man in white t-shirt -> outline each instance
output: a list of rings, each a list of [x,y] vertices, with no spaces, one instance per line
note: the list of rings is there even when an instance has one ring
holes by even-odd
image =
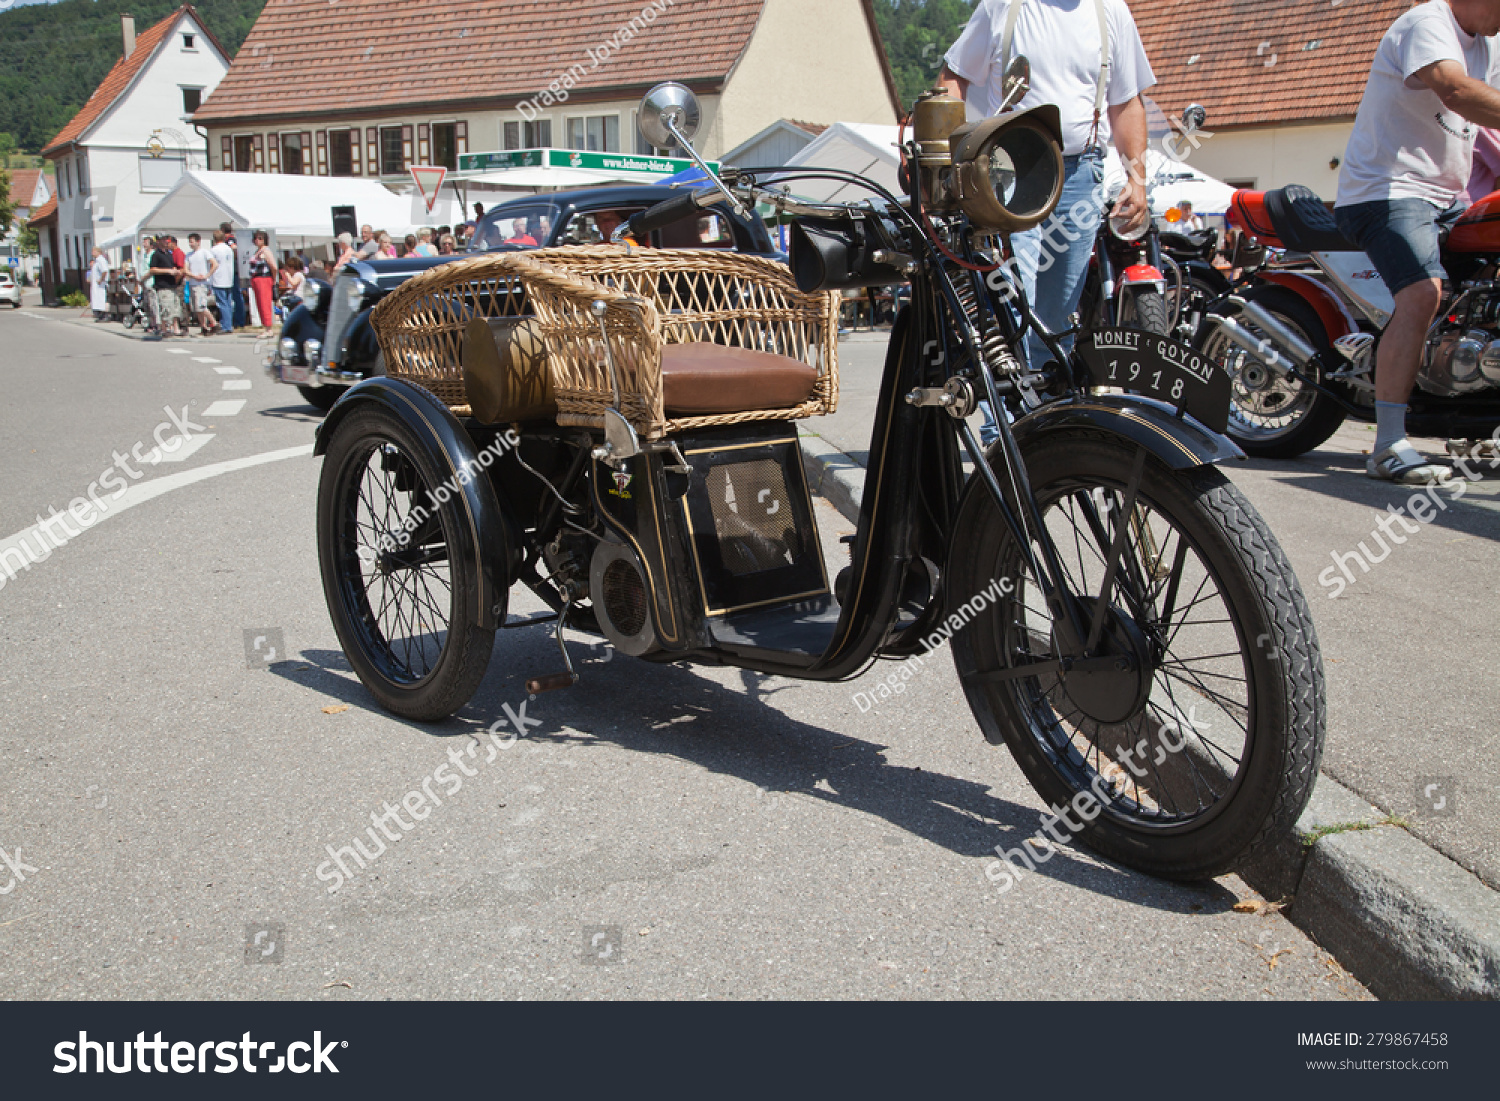
[[[1143,228],[1149,215],[1143,177],[1148,130],[1142,93],[1156,83],[1126,0],[981,0],[957,42],[948,50],[939,83],[984,117],[993,116],[1004,99],[1003,74],[1009,59],[1025,54],[1031,65],[1031,89],[1016,107],[1056,104],[1061,113],[1066,175],[1062,197],[1053,215],[1038,229],[1012,236],[1011,240],[1025,292],[1037,317],[1053,334],[1070,328],[1070,316],[1077,310],[1102,213],[1103,150],[1111,138],[1128,170],[1128,181],[1113,213],[1133,230]],[[1052,357],[1033,333],[1028,336],[1028,359],[1040,368]],[[983,439],[988,444],[998,435],[986,403]],[[1102,49],[1107,26],[1108,52]]]
[[[228,244],[225,232],[221,229],[213,232],[213,245],[209,253],[215,265],[210,273],[209,283],[219,310],[219,322],[221,331],[227,334],[234,332],[234,313],[237,294],[235,287],[235,268],[236,262],[235,249]]]
[[[1455,202],[1470,178],[1477,126],[1500,127],[1500,4],[1500,0],[1434,0],[1406,11],[1390,26],[1376,53],[1341,170],[1335,216],[1342,232],[1365,251],[1395,297],[1395,309],[1378,345],[1375,374],[1377,434],[1365,472],[1372,477],[1410,485],[1446,480],[1452,472],[1444,465],[1427,462],[1406,438],[1405,417],[1427,332],[1440,304],[1445,273],[1440,256],[1439,225],[1456,219],[1464,208]]]
[[[209,311],[209,304],[212,294],[209,281],[218,264],[209,251],[203,247],[200,234],[192,233],[188,235],[189,250],[184,260],[191,308],[199,323],[201,335],[209,335],[215,326]]]

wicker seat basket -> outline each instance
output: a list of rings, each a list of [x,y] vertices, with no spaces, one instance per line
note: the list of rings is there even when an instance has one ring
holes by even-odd
[[[471,319],[534,316],[558,409],[558,424],[600,427],[614,396],[593,303],[605,302],[604,324],[618,375],[621,410],[645,439],[657,438],[684,430],[762,420],[799,418],[834,412],[837,400],[837,296],[799,292],[787,268],[766,258],[708,250],[647,250],[609,245],[490,254],[434,267],[406,282],[378,305],[371,318],[390,374],[426,387],[461,416],[469,412],[460,354]],[[704,342],[779,354],[815,367],[818,377],[809,399],[796,406],[667,419],[663,402],[661,351],[664,344]],[[516,379],[518,386],[533,393],[541,379]],[[513,370],[537,369],[534,365],[514,364]]]

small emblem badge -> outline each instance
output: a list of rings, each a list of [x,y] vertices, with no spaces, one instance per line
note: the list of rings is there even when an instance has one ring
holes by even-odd
[[[616,471],[612,476],[618,491],[622,493],[626,490],[633,479],[633,475],[627,472],[621,471]]]

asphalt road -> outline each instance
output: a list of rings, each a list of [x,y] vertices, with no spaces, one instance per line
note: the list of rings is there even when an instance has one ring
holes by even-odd
[[[557,666],[551,640],[532,629],[501,633],[480,695],[455,719],[431,727],[402,722],[378,710],[345,664],[324,607],[316,561],[314,503],[320,462],[307,454],[317,416],[291,389],[264,380],[249,339],[141,343],[34,308],[0,315],[1,429],[9,475],[0,482],[0,543],[89,491],[89,485],[177,409],[213,436],[180,461],[142,465],[130,495],[0,589],[0,847],[23,871],[0,898],[0,993],[13,998],[1013,998],[1361,999],[1369,994],[1280,914],[1233,911],[1248,889],[1233,876],[1200,886],[1167,885],[1067,847],[1003,895],[982,874],[993,845],[1016,846],[1036,831],[1042,807],[1004,751],[986,745],[964,707],[947,655],[933,656],[897,700],[864,713],[856,699],[887,667],[849,685],[814,685],[728,670],[649,666],[595,652],[577,688],[528,701],[523,681]],[[1394,677],[1389,650],[1370,660],[1336,636],[1336,716],[1347,725],[1355,697]],[[525,706],[528,736],[492,754],[485,728]],[[372,858],[336,885],[332,854],[358,836]],[[1369,606],[1351,597],[1319,612],[1330,633]],[[250,669],[246,648],[261,637],[284,652]],[[821,507],[825,543],[849,526]],[[1430,558],[1409,553],[1389,570],[1422,570]],[[380,848],[365,829],[391,806]],[[234,414],[206,411],[224,400],[247,403]]]
[[[1287,553],[1309,599],[1325,660],[1330,719],[1323,771],[1388,813],[1400,816],[1420,838],[1500,890],[1500,746],[1490,722],[1500,710],[1500,655],[1494,647],[1493,595],[1500,587],[1500,472],[1486,460],[1470,466],[1483,480],[1469,483],[1461,498],[1444,503],[1414,534],[1387,518],[1399,545],[1371,537],[1387,506],[1407,507],[1413,490],[1370,480],[1363,473],[1374,427],[1347,421],[1323,448],[1292,461],[1247,461],[1222,468],[1265,517]],[[807,428],[864,463],[887,341],[885,334],[861,332],[840,344],[840,406],[835,416],[804,422]],[[1367,566],[1346,557],[1347,574],[1339,571],[1332,556],[1357,553],[1362,542],[1375,560]],[[1432,456],[1445,455],[1443,440],[1416,440]]]

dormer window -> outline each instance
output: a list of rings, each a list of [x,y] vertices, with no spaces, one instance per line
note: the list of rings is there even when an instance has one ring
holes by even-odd
[[[196,51],[196,35],[189,33],[182,33],[182,47],[184,51]]]

